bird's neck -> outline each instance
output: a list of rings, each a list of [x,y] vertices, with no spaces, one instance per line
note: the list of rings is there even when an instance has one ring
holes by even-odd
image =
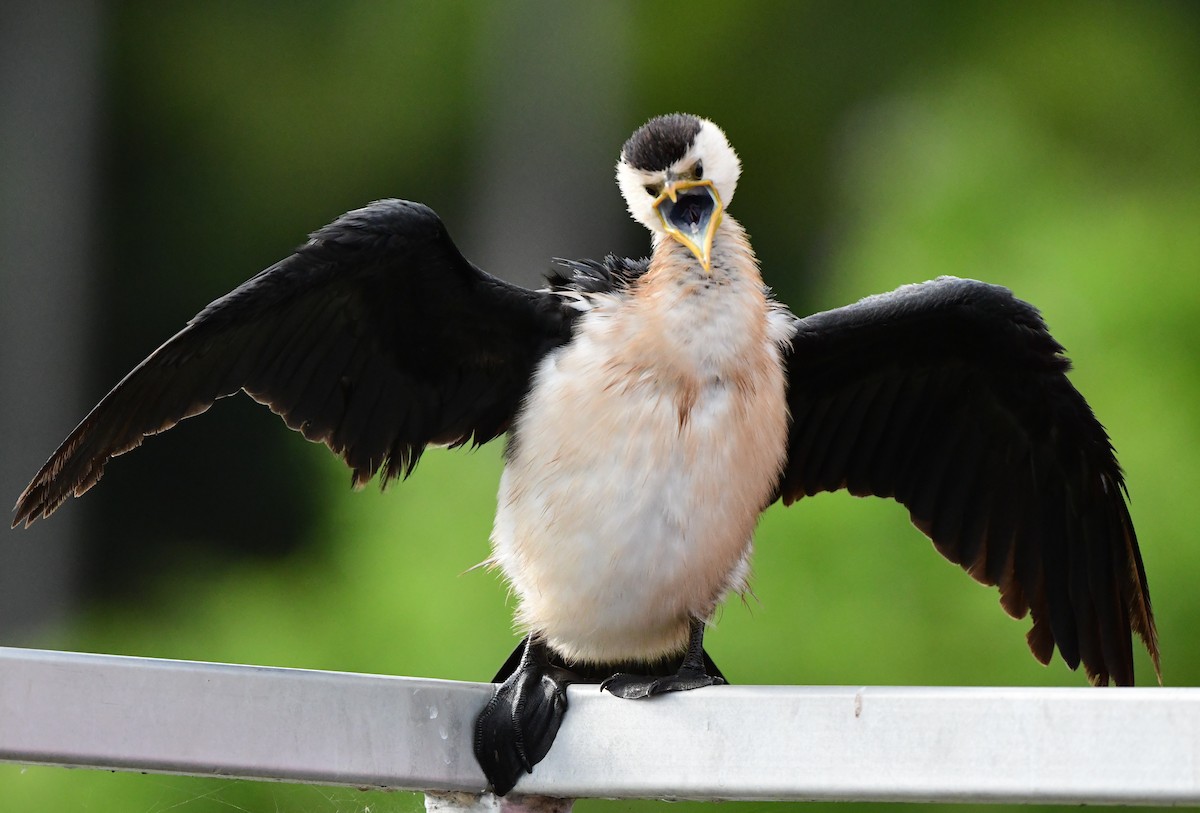
[[[669,237],[656,242],[648,271],[640,280],[633,296],[637,299],[639,346],[654,349],[647,359],[668,360],[684,377],[728,377],[743,369],[748,357],[755,357],[772,341],[769,304],[755,258],[743,229],[733,218],[725,217],[715,237],[710,270],[706,271],[687,248]]]
[[[648,276],[652,281],[662,284],[669,282],[688,287],[699,285],[705,287],[722,286],[734,283],[744,283],[756,287],[761,286],[761,276],[757,261],[747,235],[740,223],[728,215],[724,215],[713,240],[710,269],[706,271],[694,254],[683,244],[664,233],[656,233]]]

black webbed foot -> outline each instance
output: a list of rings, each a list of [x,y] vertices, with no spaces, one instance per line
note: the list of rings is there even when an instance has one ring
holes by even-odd
[[[722,677],[709,675],[703,670],[681,668],[676,674],[657,677],[617,673],[602,682],[599,688],[623,699],[639,699],[669,692],[689,690],[726,683]]]
[[[475,755],[495,793],[502,796],[512,789],[522,774],[529,772],[549,752],[567,708],[566,686],[576,678],[570,671],[551,664],[545,646],[533,640],[531,635],[522,646],[520,659],[502,684],[497,686],[493,695],[476,720],[474,747]],[[511,660],[500,673],[508,671]]]
[[[688,648],[676,673],[664,675],[641,675],[618,672],[602,682],[599,688],[623,699],[640,699],[670,692],[685,691],[715,685],[721,685],[726,682],[703,649],[704,623],[694,619],[691,623]]]

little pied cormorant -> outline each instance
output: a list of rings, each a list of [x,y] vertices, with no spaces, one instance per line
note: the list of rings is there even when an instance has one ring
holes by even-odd
[[[437,215],[423,204],[380,200],[318,229],[296,252],[209,305],[123,379],[72,432],[17,500],[14,524],[29,524],[95,484],[109,459],[242,389],[311,440],[323,442],[350,466],[355,484],[409,476],[426,446],[480,444],[509,433],[489,561],[502,571],[520,600],[516,618],[527,637],[496,678],[502,682],[476,723],[475,752],[495,791],[505,793],[547,753],[566,707],[565,684],[588,680],[621,697],[637,698],[724,682],[703,649],[704,627],[725,595],[745,590],[754,525],[767,506],[834,489],[897,499],[942,554],[999,593],[1008,614],[1033,619],[1027,639],[1035,658],[1046,664],[1054,651],[1097,684],[1134,682],[1132,632],[1142,638],[1158,670],[1158,648],[1145,574],[1110,438],[1066,375],[1069,363],[1036,309],[996,285],[944,277],[801,319],[771,298],[743,228],[727,212],[740,172],[739,160],[719,127],[696,116],[677,114],[652,119],[626,141],[616,169],[631,215],[651,231],[653,250],[649,259],[562,262],[545,290],[529,291],[492,277],[462,257]]]

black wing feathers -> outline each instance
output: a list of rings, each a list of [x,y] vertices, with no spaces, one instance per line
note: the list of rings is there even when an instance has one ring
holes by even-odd
[[[586,259],[580,260],[556,258],[548,276],[548,283],[551,291],[587,294],[618,292],[626,290],[635,281],[647,272],[649,265],[649,258],[635,259],[625,258],[610,254],[602,261]]]
[[[363,484],[379,471],[382,481],[409,474],[427,444],[481,444],[504,432],[524,395],[537,359],[568,337],[569,318],[560,297],[518,288],[485,274],[461,257],[436,214],[422,204],[386,199],[348,213],[318,231],[293,254],[209,305],[116,386],[68,437],[19,498],[14,525],[47,516],[69,496],[81,494],[98,480],[107,461],[189,416],[205,411],[217,399],[243,389],[311,440],[323,442],[351,466],[355,484]]]
[[[983,583],[999,586],[1003,608],[1015,617],[1033,616],[1028,643],[1039,661],[1048,662],[1055,647],[1073,669],[1081,662],[1094,683],[1133,684],[1131,630],[1141,636],[1158,667],[1158,649],[1143,565],[1125,500],[1123,478],[1106,433],[1065,375],[1070,366],[1036,310],[1001,287],[944,277],[800,320],[787,360],[792,423],[788,462],[778,490],[785,503],[819,492],[847,488],[852,494],[893,497],[908,507],[914,524],[930,537],[939,551]]]

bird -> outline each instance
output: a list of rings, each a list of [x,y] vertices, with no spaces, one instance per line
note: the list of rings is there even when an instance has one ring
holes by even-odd
[[[353,486],[408,478],[429,446],[475,446],[507,436],[488,565],[500,571],[518,600],[514,619],[524,638],[494,679],[494,692],[475,722],[473,750],[494,792],[504,795],[547,754],[567,710],[566,686],[583,681],[627,700],[720,685],[726,680],[704,649],[704,634],[724,598],[747,591],[755,525],[767,507],[830,491],[895,499],[943,556],[998,593],[1008,615],[1032,619],[1026,643],[1043,665],[1055,653],[1095,684],[1134,684],[1133,637],[1142,639],[1161,682],[1159,649],[1144,566],[1127,503],[1127,489],[1108,434],[1067,375],[1071,364],[1038,310],[1001,286],[949,276],[919,283],[798,318],[767,288],[745,229],[729,213],[742,166],[724,131],[707,118],[674,112],[638,126],[620,150],[615,177],[629,212],[651,235],[645,259],[556,260],[542,289],[527,289],[494,277],[464,258],[435,211],[420,203],[386,198],[342,215],[316,231],[295,252],[208,305],[119,382],[69,435],[19,496],[12,525],[29,525],[96,484],[110,459],[242,390],[309,440],[323,443],[350,466]]]

